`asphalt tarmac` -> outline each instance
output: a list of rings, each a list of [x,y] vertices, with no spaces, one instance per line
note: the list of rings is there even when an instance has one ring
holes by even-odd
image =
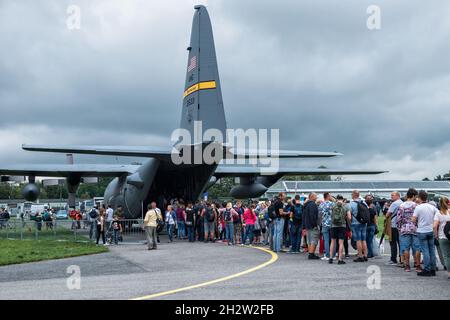
[[[434,278],[419,278],[414,271],[407,273],[397,267],[384,265],[388,260],[387,256],[376,258],[364,263],[356,263],[349,258],[346,265],[329,264],[325,261],[318,260],[314,261],[307,260],[307,254],[293,254],[280,253],[276,255],[251,247],[227,246],[221,243],[189,243],[185,241],[169,243],[163,238],[158,250],[147,251],[143,244],[126,244],[110,247],[110,252],[102,254],[65,259],[0,267],[0,299],[43,299],[47,300],[68,299],[134,299],[138,298],[167,299],[224,299],[228,300],[255,299],[298,299],[302,300],[321,299],[405,299],[409,300],[436,299],[450,299],[450,282],[445,271],[439,271]],[[80,289],[73,288],[73,275],[67,272],[69,266],[78,266],[80,271]]]

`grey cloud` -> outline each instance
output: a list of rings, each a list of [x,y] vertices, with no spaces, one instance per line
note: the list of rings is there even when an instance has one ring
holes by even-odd
[[[233,128],[281,128],[282,148],[339,151],[345,153],[345,157],[328,162],[304,162],[313,165],[325,163],[329,166],[358,167],[374,166],[401,171],[394,163],[410,156],[412,163],[428,166],[427,175],[431,176],[447,170],[444,153],[438,157],[434,154],[450,143],[450,115],[447,110],[450,102],[450,65],[447,60],[450,53],[450,37],[449,3],[445,1],[377,1],[382,10],[382,30],[370,32],[366,27],[366,9],[373,1],[265,1],[209,0],[210,10],[214,31],[228,125]],[[65,10],[69,2],[42,0],[32,3],[3,1],[0,12],[0,40],[5,49],[0,52],[0,112],[3,119],[0,129],[14,131],[20,126],[44,124],[56,132],[65,131],[65,143],[104,143],[121,143],[135,145],[150,143],[150,135],[160,143],[178,126],[186,60],[185,48],[189,40],[192,12],[192,1],[166,1],[162,4],[136,0],[123,4],[113,1],[76,1],[82,8],[82,29],[72,33],[65,28]],[[31,137],[33,143],[45,143],[50,134]],[[26,160],[20,150],[13,149],[10,159]],[[388,176],[401,177],[394,172]],[[41,160],[52,159],[46,155]]]

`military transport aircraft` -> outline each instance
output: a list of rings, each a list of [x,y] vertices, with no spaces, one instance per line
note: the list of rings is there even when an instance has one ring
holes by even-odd
[[[260,156],[250,150],[244,151],[229,147],[214,140],[200,138],[190,144],[167,145],[169,147],[131,146],[65,146],[23,145],[22,149],[30,151],[111,156],[125,156],[149,158],[141,165],[73,164],[17,165],[0,168],[1,181],[7,181],[17,176],[28,177],[28,183],[22,191],[27,201],[35,201],[39,195],[39,188],[36,184],[36,177],[65,177],[69,195],[68,206],[75,206],[75,194],[80,183],[91,177],[115,177],[106,189],[104,197],[105,203],[114,206],[122,205],[127,218],[140,218],[144,206],[151,201],[160,201],[165,196],[176,194],[186,200],[195,201],[221,177],[239,177],[239,184],[231,190],[230,195],[240,199],[258,197],[264,194],[269,187],[285,175],[335,175],[378,174],[385,171],[346,170],[286,168],[279,167],[271,174],[263,174],[258,166],[244,165],[229,165],[219,161],[208,163],[204,161],[192,163],[187,162],[179,164],[174,163],[173,156],[187,154],[191,151],[202,150],[215,143],[225,150],[224,155],[219,157],[243,158],[248,159]],[[180,127],[195,135],[195,123],[201,122],[203,129],[215,129],[225,136],[227,130],[212,29],[208,12],[204,6],[199,5],[195,7],[188,59],[188,63]],[[281,151],[266,155],[281,158],[310,158],[333,157],[341,154],[333,152]]]

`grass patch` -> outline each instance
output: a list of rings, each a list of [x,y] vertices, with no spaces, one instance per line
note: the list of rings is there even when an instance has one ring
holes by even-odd
[[[105,246],[97,246],[90,242],[84,242],[45,240],[40,240],[36,241],[30,240],[14,240],[2,239],[0,242],[0,266],[47,260],[66,258],[100,253],[109,251]]]

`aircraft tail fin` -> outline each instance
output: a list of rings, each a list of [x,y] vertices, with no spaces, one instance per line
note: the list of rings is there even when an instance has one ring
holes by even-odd
[[[188,51],[188,62],[185,86],[183,97],[182,117],[181,119],[180,128],[189,130],[192,138],[192,144],[200,143],[204,142],[202,138],[203,132],[209,129],[216,129],[222,132],[224,143],[226,139],[226,122],[224,110],[214,41],[211,23],[209,15],[205,7],[201,5],[195,7],[195,12],[192,26],[191,41]],[[201,128],[198,127],[201,122]]]

